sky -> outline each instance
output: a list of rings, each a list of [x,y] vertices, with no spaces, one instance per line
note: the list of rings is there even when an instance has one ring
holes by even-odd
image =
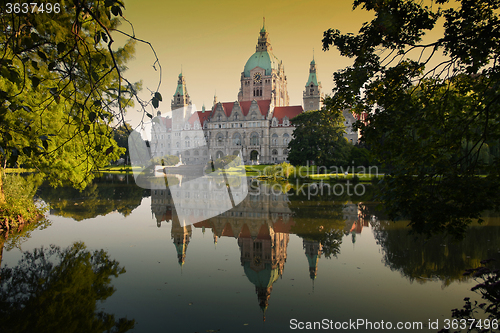
[[[164,98],[159,109],[163,112],[170,111],[170,102],[175,90],[179,73],[183,73],[192,101],[199,111],[204,103],[208,110],[212,105],[215,93],[221,102],[235,101],[239,90],[241,73],[247,60],[254,53],[264,16],[273,52],[284,65],[291,105],[302,105],[302,93],[308,78],[309,65],[314,55],[317,66],[318,77],[322,84],[323,92],[330,93],[333,87],[332,73],[351,64],[350,59],[341,57],[337,50],[322,51],[323,32],[331,27],[346,32],[357,32],[363,23],[372,19],[373,15],[360,9],[352,10],[352,1],[341,0],[327,1],[290,0],[286,1],[270,0],[255,0],[251,2],[210,0],[204,1],[187,0],[179,1],[137,0],[125,0],[124,17],[133,24],[136,37],[150,42],[155,50],[162,68],[160,92]],[[149,45],[137,43],[135,58],[128,62],[125,76],[132,82],[143,80],[142,98],[150,97],[150,90],[156,90],[159,80],[159,73],[153,69],[154,57]],[[140,114],[130,109],[125,119],[135,125],[140,120]],[[133,32],[127,24],[122,24],[121,29],[129,33]]]

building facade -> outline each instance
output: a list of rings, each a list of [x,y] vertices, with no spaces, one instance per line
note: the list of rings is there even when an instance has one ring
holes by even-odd
[[[294,128],[290,120],[304,111],[321,109],[323,94],[321,90],[321,83],[317,81],[316,64],[314,58],[310,64],[309,75],[303,95],[303,105],[290,106],[284,65],[273,53],[268,34],[264,26],[260,31],[255,53],[248,59],[241,74],[239,94],[235,102],[219,102],[215,96],[211,109],[194,110],[184,77],[181,72],[178,78],[177,87],[171,103],[171,116],[162,117],[160,111],[153,123],[151,142],[151,150],[153,158],[168,155],[179,155],[184,164],[199,164],[208,162],[210,158],[215,159],[229,155],[239,155],[245,163],[261,163],[265,164],[280,163],[288,160],[288,144],[291,140]],[[352,119],[346,119],[348,126],[352,125],[353,116],[348,112]],[[357,141],[357,132],[355,137],[347,138],[351,141]]]

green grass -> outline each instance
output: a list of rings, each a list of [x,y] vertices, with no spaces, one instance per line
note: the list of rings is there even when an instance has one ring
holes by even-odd
[[[139,170],[142,168],[140,167],[133,167],[129,165],[125,165],[123,166],[108,166],[100,169],[99,172],[106,173],[130,173],[134,171],[135,170]]]

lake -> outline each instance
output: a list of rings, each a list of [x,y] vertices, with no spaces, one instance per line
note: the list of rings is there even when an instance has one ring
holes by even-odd
[[[233,208],[208,219],[203,219],[203,209],[192,208],[187,214],[196,217],[195,222],[184,225],[179,222],[172,201],[172,193],[165,189],[146,190],[136,186],[132,176],[106,174],[81,193],[69,188],[41,188],[38,196],[51,206],[44,227],[33,230],[26,237],[8,237],[3,247],[2,266],[15,267],[25,251],[52,244],[65,248],[82,241],[89,250],[104,250],[127,271],[111,281],[115,289],[113,295],[96,307],[101,311],[135,320],[134,332],[287,332],[319,326],[333,330],[342,328],[362,332],[386,331],[389,323],[395,328],[398,322],[408,325],[421,322],[423,330],[407,327],[409,331],[439,331],[428,327],[431,321],[443,329],[446,319],[451,319],[451,310],[463,306],[465,297],[479,298],[471,289],[477,282],[462,275],[465,269],[477,267],[482,259],[499,257],[500,243],[500,217],[492,213],[485,215],[485,222],[480,226],[472,226],[463,241],[435,237],[428,240],[411,234],[404,221],[395,223],[386,220],[372,201],[372,190],[368,184],[362,195],[337,195],[325,193],[312,196],[300,188],[301,184],[278,184],[255,182],[249,185],[249,195]],[[186,198],[195,198],[203,189],[188,188],[181,194]],[[360,324],[355,330],[352,323]]]

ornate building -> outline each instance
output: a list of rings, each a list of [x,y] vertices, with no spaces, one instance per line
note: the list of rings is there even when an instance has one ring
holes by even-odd
[[[258,162],[268,164],[287,161],[288,147],[294,128],[289,120],[306,110],[316,110],[322,108],[322,98],[321,83],[317,81],[316,64],[314,58],[310,64],[309,75],[303,95],[304,106],[290,106],[287,88],[287,80],[283,64],[273,53],[267,30],[263,27],[260,31],[255,53],[248,59],[241,74],[240,85],[237,102],[218,102],[216,95],[210,111],[203,107],[201,111],[193,110],[185,79],[181,72],[178,78],[178,84],[171,104],[172,116],[162,117],[160,112],[153,123],[151,143],[151,150],[153,157],[168,155],[180,155],[184,164],[205,164],[211,156],[214,159],[229,155],[240,155],[245,163]]]

